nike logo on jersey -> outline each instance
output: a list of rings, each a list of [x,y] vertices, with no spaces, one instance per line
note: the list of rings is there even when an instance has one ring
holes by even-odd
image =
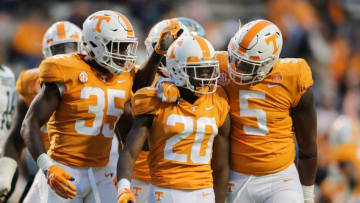
[[[203,197],[206,197],[212,194],[210,192],[206,193],[205,192],[203,193],[202,194]]]
[[[288,182],[294,179],[292,178],[286,178],[282,180],[284,181],[282,182]]]
[[[213,106],[207,107],[204,108],[206,109],[204,110],[209,111],[214,108],[214,104]]]
[[[280,84],[268,84],[267,86],[269,89],[275,87],[279,85]]]
[[[127,80],[117,80],[118,85],[119,84],[125,82]]]

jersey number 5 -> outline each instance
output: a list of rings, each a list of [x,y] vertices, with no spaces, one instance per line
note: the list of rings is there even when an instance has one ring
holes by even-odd
[[[193,141],[191,149],[190,159],[192,163],[201,164],[207,164],[211,159],[211,150],[214,138],[218,131],[215,118],[201,117],[196,121],[196,125],[195,138]],[[188,158],[188,154],[182,153],[175,153],[174,150],[181,151],[174,149],[176,144],[185,139],[189,136],[193,134],[194,130],[194,120],[190,117],[183,116],[175,114],[173,114],[168,117],[167,122],[167,126],[174,126],[178,123],[183,124],[184,130],[179,134],[173,136],[166,140],[165,148],[164,153],[164,159],[169,160],[181,162],[187,162]],[[205,139],[206,134],[205,132],[206,126],[212,127],[212,132],[209,138]],[[205,152],[201,151],[203,144],[206,144]],[[207,144],[202,142],[207,141]]]
[[[86,135],[95,136],[99,134],[103,121],[105,105],[105,95],[104,91],[100,88],[92,87],[85,87],[81,89],[80,98],[83,99],[88,99],[92,95],[96,96],[97,101],[95,106],[90,105],[88,112],[90,114],[95,114],[95,117],[92,126],[85,126],[85,120],[77,120],[75,123],[75,129],[78,133]],[[125,91],[112,89],[107,89],[107,100],[108,106],[107,110],[106,115],[113,116],[117,118],[114,124],[114,127],[119,117],[122,115],[123,111],[122,109],[115,106],[115,98],[125,98]],[[110,129],[110,123],[105,123],[102,128],[102,134],[106,137],[111,138],[114,134],[114,128]]]
[[[264,100],[265,98],[265,93],[263,92],[256,91],[240,90],[239,98],[240,108],[240,116],[243,117],[256,117],[257,119],[258,127],[256,128],[251,126],[245,125],[243,127],[244,132],[249,135],[266,136],[269,132],[267,125],[266,113],[264,110],[260,109],[250,109],[248,103],[249,103],[249,99],[260,99]]]

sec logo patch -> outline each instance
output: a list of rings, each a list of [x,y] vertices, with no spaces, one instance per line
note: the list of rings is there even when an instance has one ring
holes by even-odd
[[[85,72],[81,72],[79,75],[79,81],[82,83],[86,83],[88,80],[88,74]]]

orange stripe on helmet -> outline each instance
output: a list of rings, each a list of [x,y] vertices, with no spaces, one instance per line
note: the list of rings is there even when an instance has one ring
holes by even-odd
[[[180,26],[180,25],[179,21],[178,21],[174,19],[170,19],[170,24],[174,24],[175,25]]]
[[[254,38],[262,29],[271,24],[270,22],[265,20],[261,20],[251,27],[249,31],[247,31],[247,32],[240,43],[240,47],[247,49],[248,49],[251,42]]]
[[[59,39],[64,39],[66,37],[65,26],[64,22],[59,22],[61,23],[57,23],[56,26],[57,34]]]
[[[134,33],[133,28],[130,22],[127,17],[122,14],[118,12],[116,12],[117,14],[122,20],[125,23],[126,29],[128,36],[133,37],[134,37]]]
[[[210,54],[210,50],[206,41],[201,37],[197,36],[193,36],[194,38],[198,43],[202,51],[203,58],[206,60],[210,59],[211,58]]]
[[[175,48],[175,46],[173,46],[172,45],[170,54],[169,58],[173,58],[171,59],[175,58],[175,52],[174,54]],[[184,42],[182,41],[178,41],[177,44],[177,46],[182,46],[180,45]]]

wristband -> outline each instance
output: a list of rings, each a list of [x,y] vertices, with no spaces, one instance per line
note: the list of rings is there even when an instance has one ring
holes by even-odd
[[[304,200],[313,200],[314,198],[314,185],[308,186],[302,185],[303,194],[304,198]]]
[[[125,188],[130,189],[130,181],[128,179],[124,178],[123,177],[120,181],[119,180],[117,184],[118,188],[118,194],[120,194]]]
[[[51,158],[45,153],[44,153],[40,155],[37,160],[37,164],[40,169],[44,172],[47,171],[50,166],[54,164]]]

